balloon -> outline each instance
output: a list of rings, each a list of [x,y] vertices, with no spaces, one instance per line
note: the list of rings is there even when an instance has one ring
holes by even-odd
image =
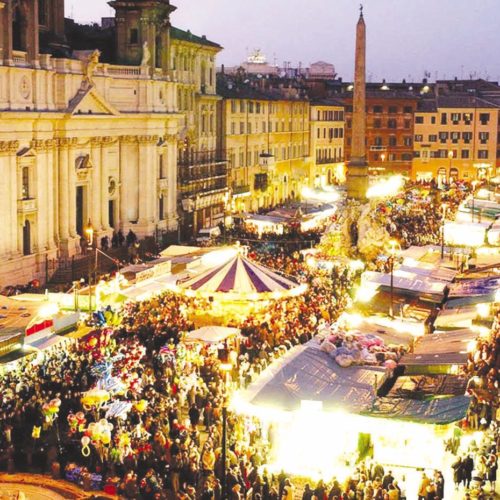
[[[52,400],[51,403],[52,404],[57,407],[60,407],[61,405],[61,400],[58,398],[56,398]]]
[[[143,400],[138,401],[135,405],[136,410],[141,413],[145,411],[147,409],[148,403],[146,400],[142,399]]]
[[[76,418],[80,421],[85,421],[86,419],[84,413],[80,411],[81,412],[76,413]]]
[[[110,432],[106,432],[102,435],[102,439],[103,444],[107,445],[108,444],[111,442],[111,434]]]
[[[84,447],[89,445],[90,441],[90,438],[88,436],[84,436],[81,438],[81,442]]]

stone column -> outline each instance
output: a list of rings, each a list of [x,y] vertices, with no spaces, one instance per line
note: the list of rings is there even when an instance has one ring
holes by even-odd
[[[19,252],[19,243],[17,231],[17,223],[18,219],[17,210],[18,189],[17,180],[17,164],[16,153],[19,149],[19,141],[0,141],[0,165],[2,165],[3,179],[6,182],[0,182],[0,194],[2,201],[0,207],[0,211],[2,223],[2,243],[0,243],[0,255],[5,255],[10,256]]]
[[[130,222],[136,222],[138,218],[139,188],[140,177],[139,172],[138,142],[136,136],[120,136],[120,176],[119,180],[120,186],[120,226],[122,230],[129,227]]]
[[[109,145],[113,143],[113,139],[110,137],[104,137],[101,147],[101,162],[100,166],[101,172],[101,180],[100,184],[101,192],[101,204],[102,208],[101,212],[102,220],[102,227],[103,231],[110,231],[109,220],[109,168],[108,161]]]
[[[69,231],[70,237],[75,238],[77,237],[76,224],[76,185],[77,181],[76,170],[76,156],[75,147],[77,143],[77,138],[72,139],[68,149],[68,181],[69,225]]]
[[[152,204],[156,201],[157,195],[156,184],[156,180],[153,174],[154,138],[152,141],[151,136],[140,136],[139,139],[139,196],[138,200],[139,214],[138,224],[148,226],[154,219]]]
[[[89,212],[93,226],[96,232],[100,233],[102,229],[102,224],[101,215],[102,211],[101,206],[101,189],[100,184],[101,178],[100,170],[102,166],[101,161],[101,153],[102,137],[95,137],[91,139],[91,155],[92,163],[91,188],[91,197],[92,202]]]
[[[38,0],[32,0],[31,6],[26,8],[27,14],[27,26],[26,41],[27,61],[35,68],[40,68],[39,59],[39,25],[38,21],[39,17],[38,12]]]
[[[13,65],[13,36],[12,32],[13,14],[13,6],[11,1],[6,3],[4,8],[2,12],[3,13],[2,20],[2,31],[1,35],[3,38],[3,64],[11,66]]]
[[[352,135],[351,158],[348,166],[347,179],[347,193],[349,198],[354,198],[360,200],[365,200],[368,187],[368,171],[366,159],[366,146],[365,144],[366,132],[366,29],[361,6],[360,16],[357,24],[356,33],[355,74],[353,102],[352,129]]]
[[[58,139],[58,181],[59,189],[58,212],[59,218],[58,222],[59,226],[59,236],[60,242],[67,242],[69,238],[69,194],[68,185],[69,181],[68,162],[68,151],[69,139],[65,138]]]
[[[54,160],[56,141],[52,139],[46,141],[47,149],[46,162],[47,160],[47,177],[45,180],[45,184],[47,191],[47,209],[48,213],[47,224],[47,236],[49,249],[53,249],[57,240],[57,236],[55,227],[55,223],[57,215],[55,204],[55,194],[57,191],[57,187],[54,183],[54,172],[56,163]]]
[[[169,227],[175,228],[177,225],[177,150],[177,137],[174,135],[169,136],[167,154],[165,160],[167,163],[168,190],[167,195],[167,218],[169,222]]]

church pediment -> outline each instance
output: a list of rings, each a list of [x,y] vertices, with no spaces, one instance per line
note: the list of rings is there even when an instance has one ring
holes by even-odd
[[[120,114],[118,110],[104,99],[93,86],[87,89],[80,89],[72,100],[69,102],[68,113],[72,115],[118,115]]]

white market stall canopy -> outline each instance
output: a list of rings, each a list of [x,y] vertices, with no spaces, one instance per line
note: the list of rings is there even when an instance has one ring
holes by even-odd
[[[279,411],[295,411],[301,408],[302,401],[314,401],[321,402],[324,411],[342,410],[352,413],[356,413],[369,409],[376,398],[376,392],[385,379],[385,368],[370,366],[353,366],[345,368],[340,367],[328,354],[320,350],[319,344],[314,340],[304,345],[295,347],[276,362],[269,366],[254,383],[249,386],[241,395],[242,400],[252,406],[269,408]]]
[[[216,344],[224,341],[229,338],[239,335],[240,331],[238,328],[227,327],[219,326],[206,326],[200,328],[196,330],[191,331],[186,334],[186,340],[191,341],[198,341],[211,344]]]
[[[409,293],[415,295],[430,295],[440,299],[444,296],[445,289],[448,284],[448,282],[432,278],[432,277],[420,274],[418,269],[404,270],[396,269],[394,273],[393,285],[395,290]],[[362,276],[362,286],[367,286],[373,288],[383,287],[387,290],[390,286],[391,279],[390,274],[373,271],[365,271]]]

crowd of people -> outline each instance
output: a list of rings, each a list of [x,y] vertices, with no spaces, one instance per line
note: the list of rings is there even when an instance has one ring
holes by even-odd
[[[79,342],[47,351],[43,360],[27,358],[19,362],[1,378],[3,401],[0,420],[3,431],[0,437],[0,467],[9,471],[32,470],[53,471],[86,485],[119,493],[127,498],[163,498],[172,493],[180,498],[220,498],[222,493],[222,416],[227,386],[221,366],[220,351],[201,344],[190,345],[183,341],[185,333],[195,328],[188,312],[206,307],[202,299],[189,298],[169,292],[144,302],[128,304],[123,311],[121,325],[94,333]],[[261,261],[279,266],[310,284],[306,295],[273,302],[270,307],[240,324],[242,335],[239,356],[235,357],[229,384],[235,387],[246,385],[271,362],[292,347],[311,338],[318,322],[335,320],[350,299],[349,292],[353,277],[348,269],[335,269],[334,280],[308,271],[297,254],[289,258],[284,254],[261,256]],[[257,471],[266,460],[269,443],[257,424],[230,413],[228,419],[228,462],[226,488],[232,498],[239,498],[253,488],[254,497],[273,498],[280,487],[278,478]],[[104,391],[108,405],[86,403],[96,389]]]
[[[441,245],[441,230],[443,217],[447,220],[453,220],[460,204],[468,194],[468,188],[464,185],[458,185],[450,190],[439,192],[431,185],[427,186],[408,184],[404,192],[394,198],[379,204],[377,211],[379,218],[384,224],[389,234],[399,242],[402,248],[407,248],[413,245],[419,246],[428,245]]]

